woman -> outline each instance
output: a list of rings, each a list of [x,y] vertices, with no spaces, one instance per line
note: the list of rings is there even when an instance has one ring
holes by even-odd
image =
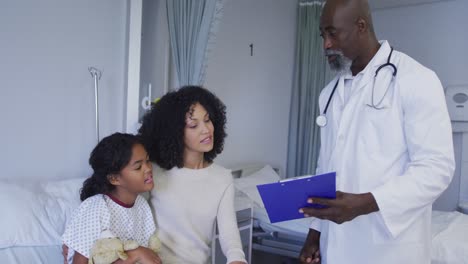
[[[145,116],[139,133],[147,149],[151,161],[156,163],[154,172],[155,186],[152,192],[151,201],[155,214],[158,236],[162,243],[161,258],[164,264],[177,263],[208,263],[211,253],[211,243],[214,232],[215,221],[217,222],[221,246],[229,264],[247,263],[241,245],[234,207],[234,190],[232,177],[230,171],[213,163],[214,158],[222,152],[225,138],[226,113],[224,104],[214,95],[206,89],[195,86],[187,86],[162,97]]]

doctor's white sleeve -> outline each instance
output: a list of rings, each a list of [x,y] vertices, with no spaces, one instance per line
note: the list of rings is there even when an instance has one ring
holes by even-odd
[[[220,202],[217,217],[217,221],[219,233],[219,239],[222,250],[225,255],[227,259],[227,263],[235,261],[239,261],[247,263],[242,247],[239,230],[237,225],[236,212],[235,214],[234,204],[235,188],[232,182],[227,188]]]
[[[446,105],[443,88],[437,76],[431,71],[425,69],[422,73],[412,77],[401,76],[400,84],[405,86],[402,92],[403,122],[409,159],[409,163],[403,174],[393,177],[387,182],[371,192],[377,202],[381,216],[388,230],[394,238],[411,226],[418,218],[441,194],[447,187],[451,181],[455,167],[453,146],[451,124]]]

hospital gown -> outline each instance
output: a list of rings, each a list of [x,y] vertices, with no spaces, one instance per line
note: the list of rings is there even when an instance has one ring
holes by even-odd
[[[65,245],[69,246],[68,257],[68,263],[72,263],[72,259],[75,251],[88,258],[90,257],[90,251],[95,241],[99,239],[104,231],[109,232],[122,240],[135,240],[140,246],[148,246],[149,237],[155,232],[155,225],[151,210],[146,200],[142,197],[138,196],[133,207],[125,207],[117,203],[108,196],[101,194],[90,197],[82,202],[80,206],[75,212],[69,223],[68,223],[62,238]]]

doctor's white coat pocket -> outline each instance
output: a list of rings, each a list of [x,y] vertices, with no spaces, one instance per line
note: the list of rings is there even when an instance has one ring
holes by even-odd
[[[391,108],[377,110],[367,106],[363,111],[363,117],[360,134],[358,138],[357,155],[361,156],[363,167],[359,169],[362,176],[361,191],[371,191],[375,188],[384,184],[393,177],[398,177],[403,174],[405,168],[403,164],[408,160],[408,155],[404,132],[399,124],[400,118],[398,111]]]
[[[414,232],[421,232],[426,233],[423,229],[427,229],[422,222],[418,221],[414,222],[408,229],[412,230],[409,232],[403,232],[399,235],[395,237],[392,236],[388,230],[380,213],[378,212],[369,215],[370,221],[375,222],[372,226],[374,227],[372,230],[372,237],[374,244],[381,245],[389,244],[410,245],[420,244],[423,242],[420,237],[414,236]],[[430,240],[430,237],[426,238]]]
[[[390,148],[405,144],[404,133],[402,126],[402,117],[397,109],[390,107],[382,109],[375,109],[366,105],[363,111],[362,129],[361,133],[364,135],[367,145],[371,146],[373,150],[385,153]]]

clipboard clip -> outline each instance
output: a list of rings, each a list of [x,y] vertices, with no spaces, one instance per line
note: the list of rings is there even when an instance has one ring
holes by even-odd
[[[301,176],[289,178],[277,181],[280,183],[283,183],[296,180],[304,179],[308,178],[312,178],[314,176],[312,175],[308,175],[304,176]]]

